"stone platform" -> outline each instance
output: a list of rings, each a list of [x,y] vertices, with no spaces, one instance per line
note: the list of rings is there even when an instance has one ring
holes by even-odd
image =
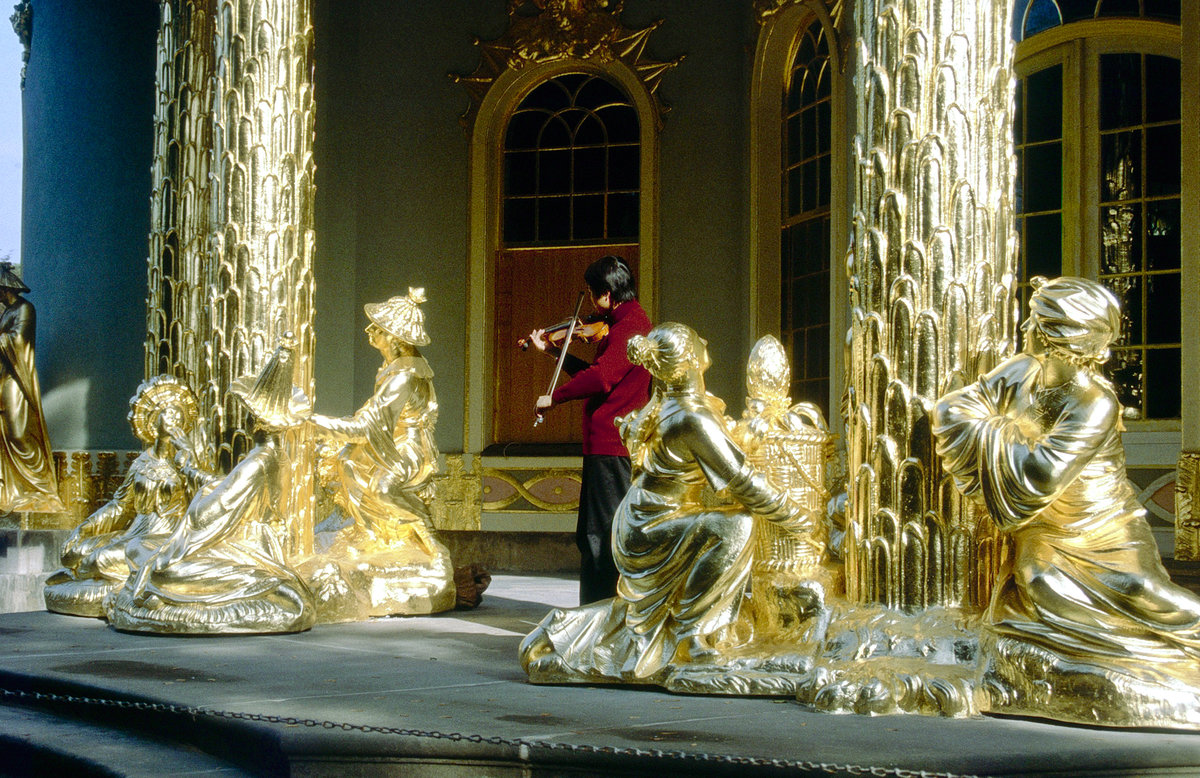
[[[528,683],[516,659],[518,642],[551,606],[574,605],[577,585],[571,579],[499,575],[477,610],[319,627],[298,635],[222,637],[163,637],[122,634],[95,620],[30,611],[0,617],[0,775],[346,775],[465,776],[638,775],[1121,776],[1200,775],[1200,733],[1102,730],[1021,719],[834,716],[813,712],[788,699],[677,696],[653,688],[537,686]]]

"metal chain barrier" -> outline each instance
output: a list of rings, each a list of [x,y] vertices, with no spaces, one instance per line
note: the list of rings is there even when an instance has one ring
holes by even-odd
[[[263,723],[408,737],[434,739],[518,748],[523,760],[532,749],[588,754],[626,756],[711,762],[735,766],[746,766],[822,772],[834,775],[867,776],[882,778],[980,778],[973,775],[832,763],[820,763],[804,761],[623,747],[560,743],[482,735],[357,724],[331,721],[219,710],[201,707],[21,691],[0,688],[0,697],[23,701],[65,703],[121,709]]]

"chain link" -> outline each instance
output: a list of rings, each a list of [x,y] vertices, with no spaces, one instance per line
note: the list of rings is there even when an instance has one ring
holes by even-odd
[[[417,738],[446,740],[518,748],[522,759],[528,759],[528,750],[532,749],[579,754],[609,755],[719,763],[734,766],[768,767],[783,770],[801,770],[821,772],[834,775],[869,776],[880,778],[979,778],[971,775],[850,764],[826,763],[692,752],[562,743],[449,732],[369,725],[221,710],[202,707],[33,692],[0,688],[0,697],[26,701],[63,703],[211,718],[255,722]]]

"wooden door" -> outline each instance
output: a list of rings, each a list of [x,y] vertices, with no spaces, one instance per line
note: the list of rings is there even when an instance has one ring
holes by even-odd
[[[580,292],[587,290],[582,276],[587,266],[600,257],[615,253],[625,259],[637,276],[637,244],[571,247],[502,249],[498,253],[495,269],[494,303],[495,321],[494,355],[495,375],[493,402],[493,443],[565,444],[581,442],[582,400],[551,409],[541,424],[534,428],[536,399],[548,390],[556,362],[532,347],[523,352],[516,347],[517,341],[532,330],[566,320],[573,310]],[[570,352],[589,362],[594,358],[594,346],[573,344]],[[586,293],[581,314],[592,313]],[[559,380],[560,385],[570,378],[564,373]]]

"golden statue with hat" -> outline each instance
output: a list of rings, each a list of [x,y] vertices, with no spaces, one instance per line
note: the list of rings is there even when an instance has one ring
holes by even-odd
[[[11,264],[3,261],[0,265],[0,512],[60,512],[66,509],[59,498],[35,365],[35,310],[22,295],[30,290],[15,273]]]
[[[301,565],[317,597],[320,621],[349,621],[374,616],[433,613],[455,606],[456,592],[449,550],[433,535],[429,509],[439,454],[434,435],[438,406],[432,379],[434,373],[418,348],[430,344],[420,306],[426,299],[422,288],[410,288],[407,295],[363,306],[369,322],[365,330],[371,345],[380,352],[383,362],[377,374],[373,396],[351,417],[339,418],[312,413],[307,427],[319,442],[319,478],[337,508],[317,529],[333,526],[331,531],[318,532],[318,555]]]
[[[124,584],[129,574],[128,553],[138,556],[159,546],[181,521],[194,493],[216,477],[210,447],[199,419],[198,402],[192,391],[174,376],[160,375],[141,383],[131,401],[128,417],[134,432],[145,448],[132,464],[113,498],[72,531],[61,551],[62,568],[50,576],[43,592],[48,610],[73,615],[102,617],[104,599]]]

